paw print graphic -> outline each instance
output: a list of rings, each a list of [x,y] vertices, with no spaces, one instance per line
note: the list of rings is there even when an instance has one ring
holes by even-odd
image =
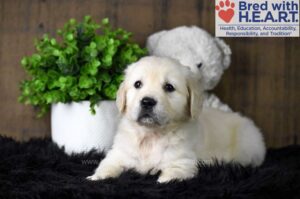
[[[218,6],[217,4],[215,8],[218,13],[218,15],[221,19],[227,23],[229,23],[233,17],[234,15],[234,10],[233,8],[235,7],[235,3],[230,1],[231,0],[226,0],[225,2],[222,0],[218,3],[220,4]]]

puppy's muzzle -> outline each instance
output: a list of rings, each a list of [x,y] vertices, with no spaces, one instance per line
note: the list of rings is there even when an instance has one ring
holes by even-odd
[[[141,109],[139,114],[138,116],[138,120],[139,124],[143,125],[148,126],[158,125],[159,123],[157,116],[153,111],[155,106],[156,106],[157,102],[156,100],[150,97],[144,97],[140,102]]]

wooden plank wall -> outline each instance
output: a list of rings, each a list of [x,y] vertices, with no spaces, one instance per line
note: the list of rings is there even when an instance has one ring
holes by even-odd
[[[22,56],[31,54],[34,50],[33,39],[45,33],[54,34],[56,29],[61,27],[71,17],[79,19],[88,14],[99,20],[106,16],[110,18],[114,26],[122,27],[135,33],[134,39],[143,46],[148,35],[159,30],[172,28],[181,25],[199,25],[214,34],[214,1],[210,0],[0,0],[0,7],[0,124],[1,134],[13,137],[19,140],[26,140],[32,137],[42,137],[50,135],[50,122],[49,115],[42,119],[35,119],[35,109],[17,103],[17,98],[19,94],[18,83],[26,76],[19,63]],[[226,42],[230,44],[233,52],[232,64],[215,90],[218,96],[235,110],[239,111],[253,119],[263,131],[268,147],[279,147],[300,142],[300,123],[299,118],[300,110],[299,106],[300,98],[300,38],[225,38]]]

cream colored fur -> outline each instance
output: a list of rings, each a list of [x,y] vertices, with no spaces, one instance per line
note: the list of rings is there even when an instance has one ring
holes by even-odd
[[[116,137],[112,148],[96,170],[88,179],[95,180],[119,176],[124,170],[134,169],[138,172],[144,174],[150,171],[153,174],[161,170],[158,182],[167,182],[174,179],[181,180],[191,178],[197,173],[197,164],[199,160],[211,165],[216,160],[228,162],[234,161],[244,165],[258,166],[264,161],[265,149],[263,138],[259,130],[250,119],[243,117],[236,113],[225,112],[209,108],[200,109],[202,101],[202,94],[199,81],[187,67],[183,67],[177,62],[171,59],[155,57],[146,57],[128,67],[126,71],[126,77],[119,89],[117,99],[117,104],[121,114],[121,119]],[[145,97],[152,97],[158,102],[153,109],[153,116],[138,123],[138,118],[141,111],[140,101]],[[175,89],[173,92],[166,92],[163,88],[166,83],[172,84]],[[142,86],[138,89],[134,87],[135,81],[142,81]]]

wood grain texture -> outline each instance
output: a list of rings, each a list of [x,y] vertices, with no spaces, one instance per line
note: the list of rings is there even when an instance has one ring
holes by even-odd
[[[42,137],[51,135],[49,114],[43,119],[35,119],[35,110],[31,107],[20,104],[16,101],[19,94],[18,83],[25,78],[25,74],[19,63],[22,56],[34,53],[33,40],[45,33],[55,34],[55,30],[62,27],[65,22],[70,18],[80,19],[87,14],[98,20],[107,16],[115,27],[122,27],[134,33],[134,39],[143,46],[148,35],[157,31],[183,25],[197,25],[206,29],[214,35],[214,1],[206,0],[107,0],[0,0],[0,114],[1,118],[0,123],[1,134],[13,137],[19,140],[26,140],[32,137]],[[231,46],[233,54],[231,66],[225,73],[220,83],[214,91],[222,100],[230,105],[234,110],[242,113],[253,119],[262,130],[269,147],[278,147],[296,143],[300,144],[300,122],[298,118],[300,111],[299,105],[300,99],[300,38],[225,38],[226,42]]]

